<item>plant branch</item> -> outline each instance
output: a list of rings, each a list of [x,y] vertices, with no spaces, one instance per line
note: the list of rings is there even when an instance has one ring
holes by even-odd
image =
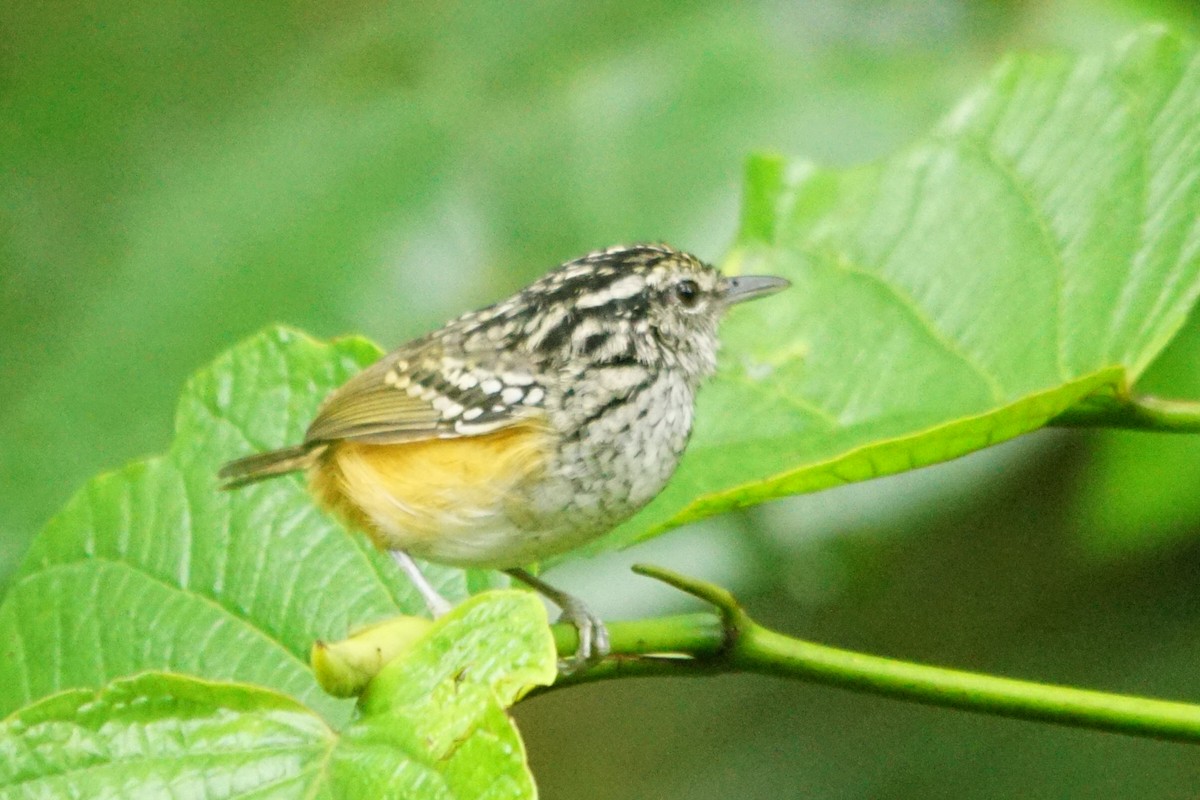
[[[663,676],[699,676],[733,673],[755,673],[808,681],[910,701],[988,714],[1147,737],[1200,743],[1200,705],[1091,691],[930,666],[859,653],[796,639],[760,626],[751,619],[727,590],[658,568],[639,566],[634,571],[664,581],[716,606],[720,614],[695,614],[609,624],[613,653],[589,670],[562,677],[545,691],[616,678]],[[554,634],[561,654],[569,655],[577,644],[572,626],[556,625]]]

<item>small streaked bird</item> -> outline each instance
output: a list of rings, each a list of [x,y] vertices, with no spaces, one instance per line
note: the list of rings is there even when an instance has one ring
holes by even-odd
[[[696,389],[716,369],[718,323],[729,306],[786,288],[787,281],[774,277],[726,277],[691,255],[664,245],[638,245],[597,251],[561,265],[510,298],[462,316],[388,354],[328,395],[300,444],[231,461],[218,473],[227,489],[301,469],[317,502],[388,551],[418,588],[435,616],[449,607],[422,576],[411,556],[453,566],[501,569],[545,594],[579,630],[580,645],[569,668],[589,664],[608,652],[607,631],[582,602],[534,577],[523,566],[578,547],[630,517],[660,492],[676,468],[691,433]]]

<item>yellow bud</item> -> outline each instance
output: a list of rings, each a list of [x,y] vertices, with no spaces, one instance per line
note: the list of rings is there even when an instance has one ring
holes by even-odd
[[[329,694],[339,697],[352,697],[361,694],[367,685],[384,666],[408,649],[427,632],[433,623],[427,618],[410,616],[400,616],[356,630],[346,639],[331,643],[318,640],[313,644],[310,655],[310,662],[318,682]]]

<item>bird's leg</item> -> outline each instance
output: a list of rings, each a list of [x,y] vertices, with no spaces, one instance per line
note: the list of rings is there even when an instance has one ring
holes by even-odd
[[[421,595],[429,611],[435,619],[448,613],[452,609],[452,604],[440,595],[421,572],[414,560],[406,552],[399,550],[391,550],[390,553],[395,562],[406,575]]]
[[[507,574],[535,589],[563,610],[559,621],[568,621],[577,629],[579,642],[576,652],[571,658],[560,661],[560,671],[567,675],[595,664],[610,652],[608,632],[603,622],[579,599],[548,584],[521,568],[505,569]]]

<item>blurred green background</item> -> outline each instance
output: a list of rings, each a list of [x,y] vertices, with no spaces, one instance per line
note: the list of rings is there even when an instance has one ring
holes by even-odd
[[[67,1],[0,6],[0,587],[4,585],[31,536],[89,475],[168,446],[174,400],[187,374],[252,331],[280,320],[325,337],[360,331],[389,346],[507,293],[559,261],[614,242],[663,239],[717,260],[735,233],[741,165],[748,151],[766,149],[840,165],[878,158],[918,136],[1008,49],[1099,50],[1148,19],[1200,30],[1200,14],[1192,2],[943,0],[415,4]],[[1166,436],[1046,432],[937,468],[793,500],[679,531],[628,553],[563,565],[555,577],[615,618],[679,609],[685,601],[623,571],[632,560],[649,560],[728,583],[763,620],[796,634],[873,652],[1031,678],[1200,701],[1200,441]],[[710,680],[625,682],[558,693],[517,708],[544,797],[840,798],[1195,797],[1200,788],[1200,759],[1183,747],[922,708],[763,678],[731,677]],[[1146,377],[1146,386],[1168,394],[1200,396],[1200,326],[1196,320]]]

